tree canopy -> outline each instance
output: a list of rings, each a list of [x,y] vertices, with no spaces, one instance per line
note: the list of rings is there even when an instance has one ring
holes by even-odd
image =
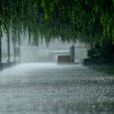
[[[39,35],[46,39],[46,42],[48,42],[52,39],[62,37],[60,38],[64,41],[74,41],[78,38],[81,40],[91,43],[98,41],[101,42],[105,39],[111,39],[114,43],[114,0],[1,0],[0,3],[0,31],[7,29],[10,27],[14,30],[13,33],[14,34],[20,33],[25,31],[28,30],[29,36],[33,36],[33,40],[37,41]]]

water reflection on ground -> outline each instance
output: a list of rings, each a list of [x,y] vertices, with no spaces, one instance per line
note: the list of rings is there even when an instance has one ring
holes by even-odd
[[[70,65],[61,65],[45,63],[45,64],[30,63],[28,64],[21,64],[11,68],[5,70],[0,72],[0,114],[113,114],[114,112],[114,76],[109,75],[100,73],[97,72],[78,64]]]

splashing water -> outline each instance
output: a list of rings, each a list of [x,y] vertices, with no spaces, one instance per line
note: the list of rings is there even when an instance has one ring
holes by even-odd
[[[69,65],[60,65],[53,63],[27,63],[23,64],[20,64],[14,67],[5,70],[0,72],[0,113],[3,114],[58,114],[109,114],[113,114],[114,110],[113,105],[114,107],[114,77],[110,75],[111,76],[107,76],[106,74],[99,73],[83,66],[79,64]]]

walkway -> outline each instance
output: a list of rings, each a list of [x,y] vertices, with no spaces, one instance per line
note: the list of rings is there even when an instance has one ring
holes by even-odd
[[[29,63],[27,64],[21,64],[11,68],[4,70],[0,72],[0,114],[113,114],[114,112],[114,76],[107,76],[109,75],[99,73],[89,69],[89,68],[79,65],[60,65],[48,63],[42,64],[41,62],[40,64],[36,63]]]

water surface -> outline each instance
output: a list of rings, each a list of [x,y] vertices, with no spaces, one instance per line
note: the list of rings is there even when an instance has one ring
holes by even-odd
[[[108,75],[101,73],[99,73],[90,69],[79,64],[69,65],[60,65],[53,63],[27,63],[25,64],[20,64],[14,67],[4,70],[0,72],[0,114],[113,114],[114,112],[114,76]]]

